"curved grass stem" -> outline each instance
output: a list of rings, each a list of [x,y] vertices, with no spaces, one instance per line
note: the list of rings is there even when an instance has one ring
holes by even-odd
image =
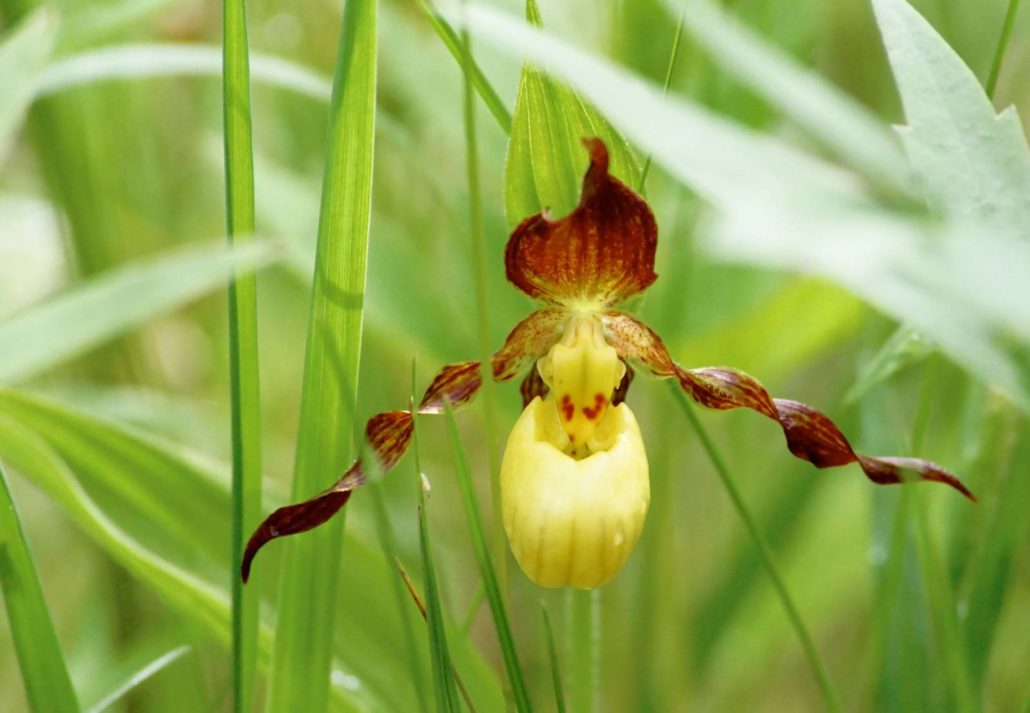
[[[827,711],[841,713],[842,709],[839,696],[830,678],[825,665],[773,559],[772,551],[737,488],[723,457],[702,424],[694,406],[676,382],[672,382],[673,391],[683,411],[702,444],[737,512],[749,533],[760,556],[760,561],[768,574],[783,608],[799,640],[813,670],[822,693]]]

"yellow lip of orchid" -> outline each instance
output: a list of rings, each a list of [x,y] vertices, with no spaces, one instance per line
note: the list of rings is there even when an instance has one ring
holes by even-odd
[[[521,388],[524,409],[507,442],[501,474],[503,520],[514,555],[528,577],[541,586],[597,587],[612,578],[624,564],[641,532],[649,501],[648,467],[640,432],[632,412],[623,401],[633,375],[630,364],[656,378],[673,378],[694,401],[713,410],[749,408],[779,423],[791,453],[821,468],[857,463],[874,484],[895,484],[919,480],[945,483],[975,502],[975,498],[954,475],[931,461],[911,458],[859,455],[829,417],[804,403],[771,397],[758,380],[728,366],[687,369],[674,362],[660,337],[641,321],[613,308],[653,284],[657,227],[647,202],[609,173],[607,148],[597,138],[584,140],[590,156],[579,205],[569,215],[553,221],[545,210],[522,221],[509,238],[505,251],[505,275],[518,290],[547,304],[518,323],[490,362],[491,377],[501,383],[528,372]],[[243,556],[241,574],[246,582],[254,556],[269,540],[313,529],[335,515],[366,478],[359,459],[328,489],[304,501],[274,510],[251,536]],[[416,409],[419,414],[436,414],[468,404],[482,385],[481,363],[470,361],[446,365],[433,380]],[[413,411],[395,410],[375,415],[366,425],[366,437],[384,472],[395,466],[413,438]]]
[[[626,371],[614,349],[604,340],[600,321],[588,315],[571,318],[564,337],[538,363],[541,377],[551,390],[545,399],[537,396],[524,410],[509,436],[501,467],[501,493],[504,524],[513,555],[528,578],[542,587],[568,586],[590,590],[608,581],[620,570],[633,549],[643,527],[650,498],[647,457],[636,419],[626,403],[610,406],[611,397]]]

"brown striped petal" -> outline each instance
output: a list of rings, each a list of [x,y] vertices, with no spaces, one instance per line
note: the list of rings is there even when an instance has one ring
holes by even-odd
[[[531,366],[541,357],[561,338],[569,317],[568,311],[558,308],[547,308],[535,311],[519,322],[509,334],[503,347],[492,356],[492,370],[494,379],[498,381],[508,381],[524,371]]]
[[[257,528],[248,541],[242,561],[241,573],[244,583],[248,579],[252,562],[260,548],[273,539],[310,530],[324,523],[346,504],[353,490],[365,483],[367,475],[360,457],[331,487],[309,499],[277,509]],[[434,379],[420,402],[419,413],[436,414],[445,411],[445,401],[450,402],[452,408],[459,408],[472,400],[481,385],[480,361],[468,361],[445,366]],[[394,467],[407,450],[413,436],[413,416],[408,410],[395,410],[374,415],[366,424],[366,441],[379,460],[379,466],[384,472]]]
[[[251,536],[244,553],[241,572],[244,582],[248,579],[253,559],[262,546],[273,539],[310,530],[324,523],[345,505],[354,489],[365,483],[367,474],[359,458],[331,487],[307,500],[280,508],[272,513]],[[543,309],[531,314],[513,329],[502,348],[492,358],[491,370],[496,381],[507,381],[528,368],[560,338],[569,315],[563,310]],[[445,411],[447,402],[454,410],[472,401],[482,384],[480,361],[466,361],[445,366],[436,376],[419,402],[418,412],[422,414],[439,414]],[[374,415],[366,425],[366,439],[383,472],[392,469],[408,449],[413,435],[413,417],[409,410],[394,410]]]
[[[758,380],[738,370],[722,368],[685,369],[677,365],[676,375],[681,386],[695,401],[707,407],[723,410],[738,408],[748,408],[759,412],[778,422],[783,430],[789,451],[798,458],[808,461],[818,468],[835,467],[857,462],[871,481],[878,484],[896,484],[920,480],[944,483],[954,488],[975,503],[976,498],[957,477],[933,462],[917,458],[875,457],[857,454],[839,428],[823,413],[803,403],[785,399],[772,399]]]
[[[517,288],[531,296],[551,303],[577,307],[614,305],[646,289],[657,277],[653,270],[657,240],[657,227],[650,209],[644,200],[632,190],[608,173],[608,150],[599,138],[583,140],[590,154],[590,165],[584,177],[580,203],[572,213],[558,220],[551,220],[546,210],[524,220],[511,235],[505,251],[506,276]]]

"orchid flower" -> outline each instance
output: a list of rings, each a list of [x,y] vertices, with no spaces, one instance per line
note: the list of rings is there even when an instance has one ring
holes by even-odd
[[[616,306],[648,288],[658,276],[653,272],[658,230],[650,208],[639,195],[608,173],[608,150],[598,138],[583,140],[591,156],[577,209],[555,221],[545,211],[527,218],[513,231],[505,250],[506,277],[518,289],[545,304],[516,325],[490,363],[492,379],[503,383],[525,373],[521,388],[524,410],[508,438],[500,473],[503,522],[514,557],[527,576],[539,586],[593,589],[612,579],[624,565],[641,533],[650,499],[647,458],[640,430],[625,398],[636,369],[659,379],[674,379],[692,400],[714,410],[750,408],[780,424],[791,453],[821,469],[856,462],[875,484],[893,484],[919,480],[947,483],[972,501],[976,499],[956,477],[935,463],[913,458],[858,455],[830,418],[804,403],[771,397],[755,378],[727,367],[685,368],[674,362],[661,338],[644,323]],[[360,458],[329,488],[307,500],[275,510],[255,531],[246,547],[241,571],[245,581],[257,550],[272,539],[312,529],[333,517],[367,478]],[[456,409],[471,401],[483,383],[479,360],[446,365],[432,382],[418,406],[419,414],[440,414],[448,407]],[[396,465],[413,438],[413,412],[398,410],[378,414],[367,422],[366,437],[384,472]]]

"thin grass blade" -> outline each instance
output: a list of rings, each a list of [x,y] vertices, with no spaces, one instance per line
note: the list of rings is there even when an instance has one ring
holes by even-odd
[[[80,709],[42,590],[28,544],[25,538],[2,463],[0,463],[0,589],[6,606],[9,624],[22,674],[22,679],[31,708],[34,712],[74,713]]]
[[[460,439],[452,410],[447,408],[447,418],[458,483],[460,489],[467,522],[477,562],[484,585],[484,590],[489,604],[516,710],[522,713],[533,710],[515,646],[504,600],[490,554],[490,549],[484,529],[477,499],[472,484],[467,460]]]
[[[257,319],[257,277],[252,273],[233,275],[228,291],[230,380],[232,437],[232,507],[230,587],[233,613],[233,669],[234,711],[250,712],[257,661],[258,609],[258,585],[246,590],[238,576],[246,537],[259,524],[261,515],[261,430]],[[254,244],[255,224],[254,162],[251,117],[249,59],[245,4],[243,0],[223,0],[223,108],[227,237],[230,246]]]
[[[421,467],[419,444],[419,432],[417,412],[412,405],[414,416],[414,436],[413,447],[415,478],[418,495],[418,517],[420,552],[425,590],[425,614],[428,626],[428,633],[437,713],[458,713],[460,709],[444,624],[443,610],[436,577],[426,513],[426,485]]]
[[[786,54],[771,46],[729,15],[726,11],[708,0],[691,0],[682,20],[694,41],[703,46],[720,65],[796,122],[832,151],[878,184],[905,195],[912,190],[907,177],[910,170],[898,143],[883,123],[870,111],[812,71],[807,70]],[[670,17],[677,14],[682,0],[663,0]]]
[[[86,713],[101,713],[114,705],[135,689],[157,674],[171,665],[191,651],[190,647],[184,645],[168,651],[139,669],[107,695],[102,698],[97,704],[89,708]]]
[[[546,606],[542,602],[541,609],[549,663],[557,713],[565,713],[566,709],[565,700],[554,633]]]
[[[335,480],[356,454],[351,447],[358,375],[371,202],[376,82],[376,1],[354,0],[344,6],[329,118],[328,150],[323,185],[315,273],[308,332],[292,500],[305,499]],[[282,573],[275,651],[270,677],[269,710],[273,713],[321,713],[326,710],[330,671],[343,517],[314,532],[302,535],[285,544],[286,556]]]

